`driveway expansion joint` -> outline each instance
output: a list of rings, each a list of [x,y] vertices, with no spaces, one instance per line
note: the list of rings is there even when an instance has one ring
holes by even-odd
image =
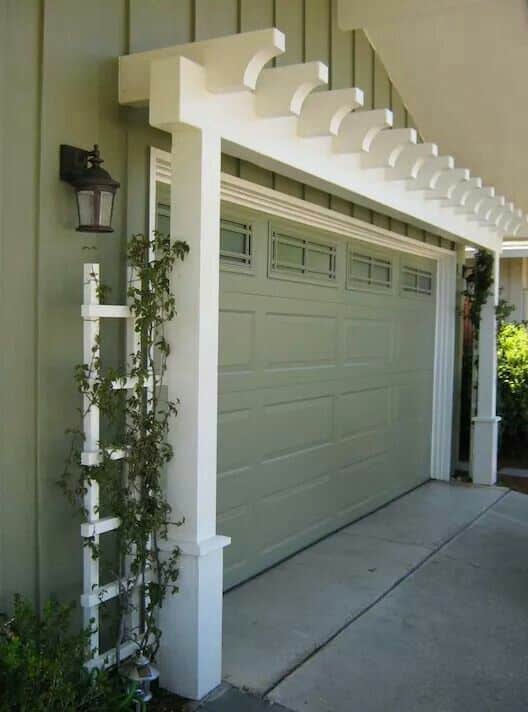
[[[429,550],[428,554],[370,603],[349,619],[324,641],[287,670],[284,674],[262,693],[262,697],[266,698],[288,678],[323,650],[354,623],[372,609],[396,589],[406,580],[412,576],[443,549],[459,536],[471,527],[492,509],[496,506],[512,491],[505,489],[496,500],[486,506],[475,516],[469,521],[465,523],[439,544],[436,548]]]

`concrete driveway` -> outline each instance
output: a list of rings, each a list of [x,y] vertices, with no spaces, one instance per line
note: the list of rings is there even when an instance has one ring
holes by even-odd
[[[237,689],[225,688],[204,710],[260,710],[259,699],[296,712],[471,712],[528,710],[528,497],[500,488],[483,488],[430,482],[226,594],[224,612],[224,678]],[[252,692],[256,697],[247,697],[238,690]]]

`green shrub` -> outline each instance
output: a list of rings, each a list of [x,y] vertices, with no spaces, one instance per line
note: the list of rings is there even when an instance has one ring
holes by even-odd
[[[500,325],[498,336],[498,373],[499,395],[499,413],[502,418],[502,429],[505,437],[514,440],[520,440],[528,431],[528,329],[526,324],[510,323]]]
[[[117,675],[98,671],[88,672],[83,665],[88,646],[89,631],[71,632],[71,622],[72,606],[67,606],[51,601],[46,604],[42,616],[38,617],[29,604],[20,597],[15,596],[13,617],[0,626],[0,712],[114,712],[132,709],[131,696],[126,694]]]

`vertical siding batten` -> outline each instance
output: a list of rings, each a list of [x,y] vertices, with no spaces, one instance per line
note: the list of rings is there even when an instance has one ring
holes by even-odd
[[[7,611],[15,592],[21,592],[38,605],[39,597],[38,584],[37,485],[37,323],[35,311],[37,300],[37,221],[38,213],[40,69],[41,2],[25,3],[8,0],[0,6],[0,78],[2,93],[0,105],[0,321],[4,340],[0,358],[0,391],[2,398],[2,415],[0,429],[0,557],[0,609]]]

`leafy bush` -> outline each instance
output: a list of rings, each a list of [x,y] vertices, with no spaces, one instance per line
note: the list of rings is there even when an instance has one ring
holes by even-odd
[[[131,694],[126,694],[117,675],[98,671],[88,672],[83,665],[88,644],[89,631],[71,632],[71,615],[73,606],[67,606],[51,601],[46,604],[42,617],[38,617],[29,604],[20,597],[15,596],[13,617],[0,626],[0,712],[114,712],[132,709]]]
[[[502,418],[502,427],[504,435],[511,440],[520,440],[528,431],[528,329],[526,324],[512,323],[504,323],[499,327],[498,338],[498,372],[499,394],[499,411]]]

